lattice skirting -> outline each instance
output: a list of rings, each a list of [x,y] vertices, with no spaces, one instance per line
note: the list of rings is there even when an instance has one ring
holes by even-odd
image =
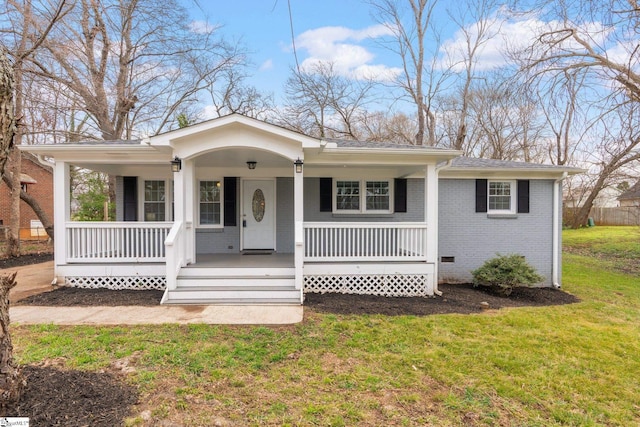
[[[366,275],[304,275],[304,291],[310,293],[337,293],[350,294],[373,295],[396,297],[423,296],[428,296],[428,275],[422,274],[370,274]]]
[[[166,287],[166,278],[163,276],[111,276],[107,277],[89,276],[65,276],[65,284],[68,286],[83,288],[105,288],[113,290],[121,290],[125,289],[140,290],[164,290]]]

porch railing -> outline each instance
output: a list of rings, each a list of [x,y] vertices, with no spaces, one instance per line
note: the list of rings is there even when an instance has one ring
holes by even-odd
[[[66,222],[66,260],[70,263],[148,262],[165,262],[165,247],[164,243],[172,224],[168,222]]]
[[[423,223],[342,222],[304,222],[304,259],[309,262],[340,261],[348,262],[355,261],[426,261],[427,226]]]
[[[185,258],[185,236],[183,224],[181,221],[176,221],[173,225],[164,243],[167,255],[166,258],[166,277],[167,289],[172,290],[176,289],[177,285],[177,277],[182,266],[186,265]]]

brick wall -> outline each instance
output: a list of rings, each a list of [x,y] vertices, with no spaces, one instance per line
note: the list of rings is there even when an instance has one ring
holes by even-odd
[[[536,268],[539,274],[545,276],[545,284],[551,285],[552,251],[552,232],[553,180],[530,180],[530,213],[525,214],[521,213],[506,217],[492,217],[486,213],[475,213],[475,179],[441,179],[439,183],[439,257],[455,257],[455,263],[439,263],[439,272],[440,280],[446,282],[471,282],[471,271],[479,267],[487,260],[499,253],[503,255],[518,253],[524,255],[527,261]]]
[[[37,181],[35,184],[27,184],[27,192],[37,200],[43,210],[48,214],[50,219],[53,221],[53,175],[52,170],[39,163],[38,160],[29,154],[22,153],[21,171]],[[30,236],[31,220],[38,220],[38,218],[29,205],[21,200],[20,209],[20,228],[26,231],[21,231],[21,236],[25,238]],[[9,190],[4,182],[0,182],[0,219],[5,227],[9,224],[10,216],[10,197]]]

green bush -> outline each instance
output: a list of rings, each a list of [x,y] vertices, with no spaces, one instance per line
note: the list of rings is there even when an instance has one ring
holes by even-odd
[[[500,255],[487,261],[479,268],[472,272],[474,286],[489,286],[498,288],[504,295],[510,295],[514,287],[531,285],[542,281],[544,278],[538,274],[534,268],[525,261],[524,256],[516,254],[510,255]]]

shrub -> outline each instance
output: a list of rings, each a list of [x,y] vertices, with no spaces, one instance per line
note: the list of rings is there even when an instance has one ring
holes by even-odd
[[[538,282],[542,281],[544,278],[538,274],[532,266],[525,261],[524,256],[518,254],[506,255],[498,255],[498,256],[487,261],[479,268],[472,272],[474,286],[486,286],[497,287],[505,295],[510,295],[514,287],[531,285]]]

